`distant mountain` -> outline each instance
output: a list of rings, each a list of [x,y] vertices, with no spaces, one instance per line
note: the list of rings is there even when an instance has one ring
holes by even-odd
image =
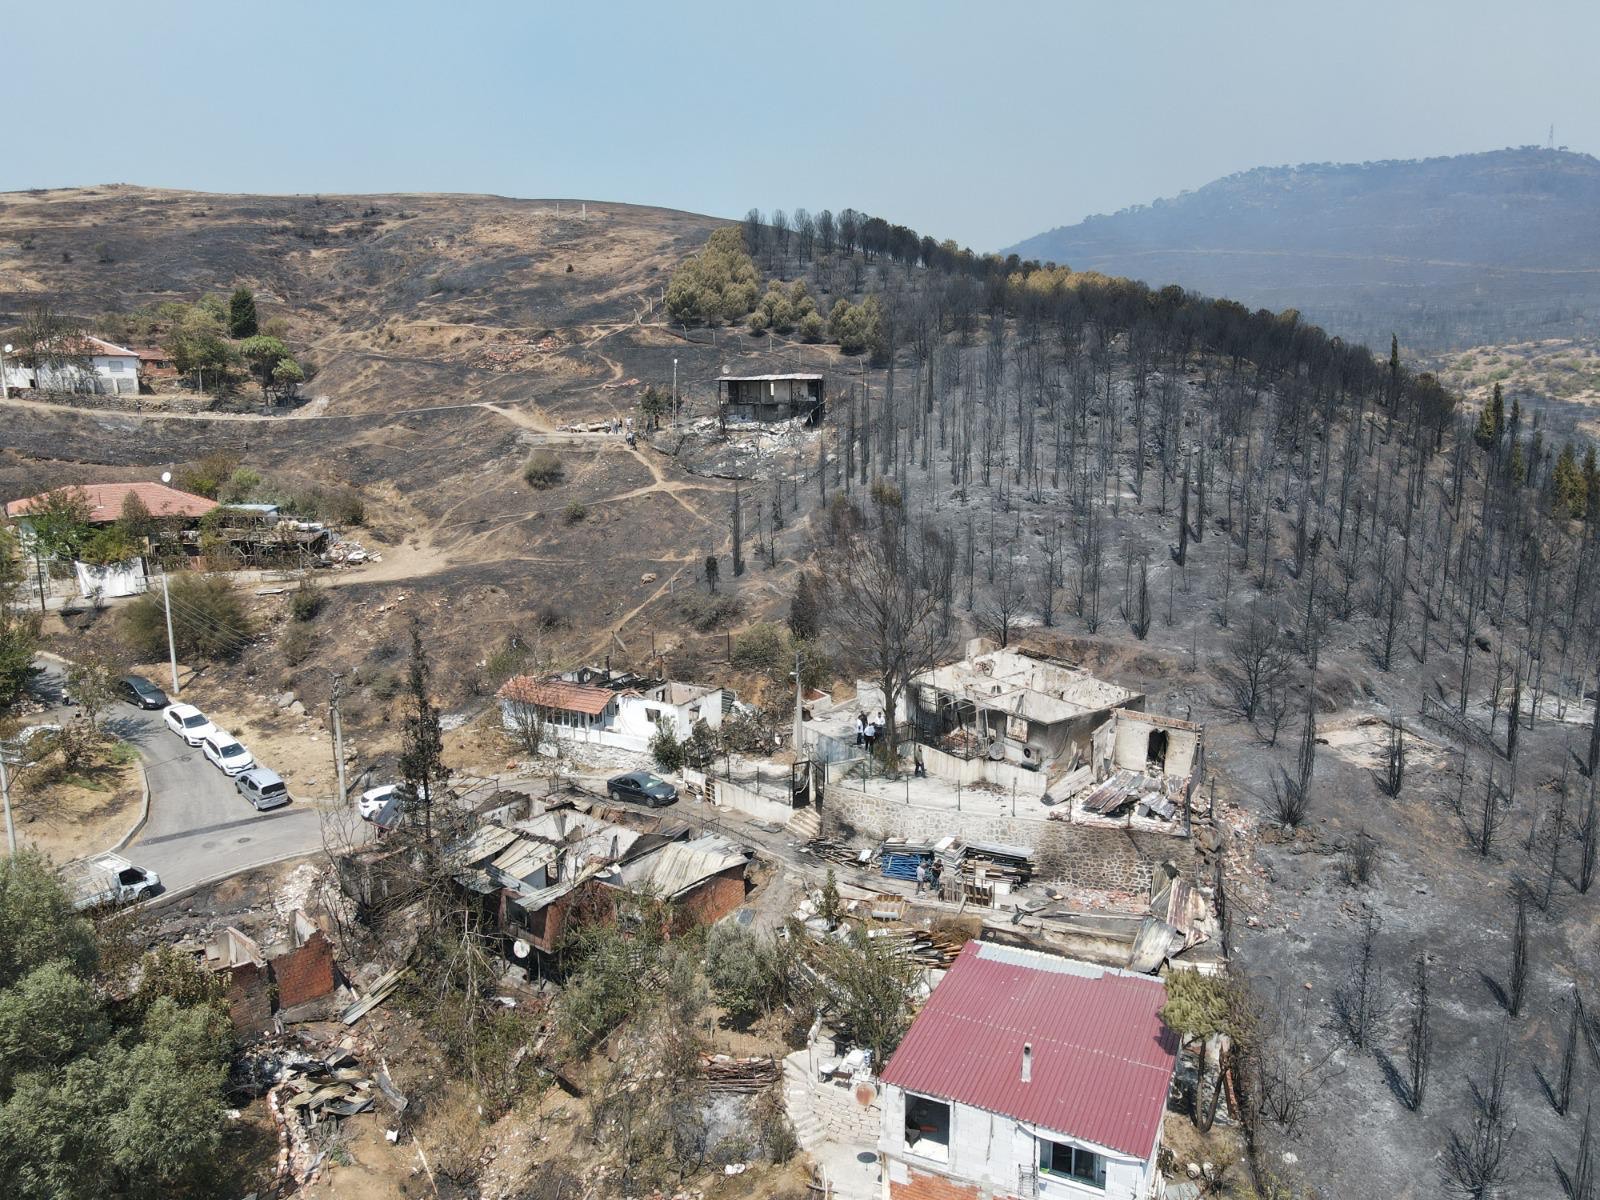
[[[1228,297],[1256,307],[1293,308],[1340,335],[1382,345],[1395,330],[1408,347],[1424,350],[1600,332],[1600,161],[1586,154],[1528,147],[1424,160],[1259,168],[1220,179],[1190,193],[1049,231],[1007,248],[1025,257]]]

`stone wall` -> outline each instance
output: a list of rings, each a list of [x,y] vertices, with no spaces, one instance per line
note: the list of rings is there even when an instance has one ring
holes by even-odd
[[[841,822],[868,838],[900,837],[915,841],[933,841],[951,834],[965,840],[1026,847],[1034,854],[1036,878],[1046,882],[1061,882],[1071,886],[1148,894],[1155,870],[1169,860],[1177,866],[1181,877],[1192,877],[1196,864],[1194,844],[1190,838],[1141,830],[1072,824],[1065,822],[893,804],[843,787],[828,789],[821,810],[825,832],[834,833]]]

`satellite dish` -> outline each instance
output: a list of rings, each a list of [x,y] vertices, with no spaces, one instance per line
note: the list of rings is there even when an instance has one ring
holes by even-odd
[[[161,481],[164,485],[170,483],[172,479],[172,475],[170,471],[162,472]]]
[[[514,942],[513,951],[514,956],[518,958],[527,958],[531,953],[532,947],[525,941],[519,939]]]

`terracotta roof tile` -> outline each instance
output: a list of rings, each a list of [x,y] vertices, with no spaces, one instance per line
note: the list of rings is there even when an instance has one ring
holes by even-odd
[[[530,676],[516,676],[506,682],[497,693],[498,698],[565,711],[578,712],[593,716],[601,714],[617,694],[610,690],[558,680],[538,680]]]
[[[218,506],[216,501],[172,488],[156,482],[85,484],[75,489],[84,493],[90,505],[90,522],[99,524],[109,523],[120,518],[126,498],[130,493],[138,495],[153,517],[201,517]],[[24,516],[49,493],[8,502],[4,508],[8,517]]]

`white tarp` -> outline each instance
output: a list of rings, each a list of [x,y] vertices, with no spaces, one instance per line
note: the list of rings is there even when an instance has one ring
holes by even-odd
[[[125,597],[143,593],[147,590],[148,583],[142,558],[135,558],[121,563],[96,565],[73,561],[80,595],[87,599],[107,599]]]

